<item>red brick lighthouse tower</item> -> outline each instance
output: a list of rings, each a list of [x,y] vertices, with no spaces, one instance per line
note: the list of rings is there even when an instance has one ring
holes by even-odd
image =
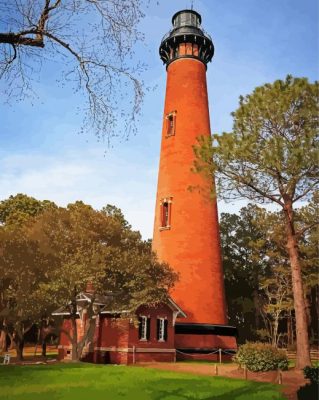
[[[167,69],[167,80],[156,204],[153,243],[153,248],[161,261],[168,262],[175,271],[179,273],[180,279],[170,295],[187,314],[187,319],[175,326],[175,347],[183,352],[196,354],[212,352],[216,348],[236,348],[236,329],[227,325],[227,321],[217,209],[217,204],[206,196],[211,188],[212,182],[191,171],[194,159],[193,147],[197,142],[197,137],[201,135],[210,136],[210,125],[206,77],[206,69],[214,54],[214,46],[210,37],[201,27],[201,16],[193,10],[181,10],[172,17],[173,28],[163,39],[160,46],[160,56]],[[202,190],[189,191],[192,186]]]

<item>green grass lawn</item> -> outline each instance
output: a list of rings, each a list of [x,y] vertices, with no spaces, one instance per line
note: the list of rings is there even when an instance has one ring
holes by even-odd
[[[284,398],[279,391],[279,386],[275,385],[249,381],[228,379],[220,377],[209,377],[137,367],[94,365],[93,364],[64,364],[29,366],[0,366],[0,399],[15,400],[120,400],[128,399],[139,400],[236,400],[283,400]]]

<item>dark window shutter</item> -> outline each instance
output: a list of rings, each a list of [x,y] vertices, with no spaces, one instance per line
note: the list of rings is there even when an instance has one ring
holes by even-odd
[[[176,115],[173,111],[172,113],[166,115],[166,132],[167,136],[175,135],[176,121]]]
[[[176,127],[176,116],[174,113],[173,118],[173,125],[171,134],[174,135],[175,135]]]
[[[166,121],[166,134],[169,135],[170,135],[170,125],[171,123],[170,116],[167,116]]]
[[[166,318],[164,321],[164,340],[167,341],[168,333],[168,321]]]
[[[157,340],[161,339],[160,338],[160,335],[159,337],[160,333],[160,319],[157,319]]]
[[[138,325],[139,333],[139,339],[143,338],[142,337],[142,319],[143,318],[139,317],[139,327]]]
[[[163,202],[161,205],[161,227],[164,227],[165,225],[165,207]]]
[[[150,326],[151,318],[147,318],[147,329],[146,336],[147,340],[150,340]]]
[[[169,223],[169,221],[168,223],[169,219],[169,205],[166,201],[164,204],[164,225],[162,226],[167,227]]]

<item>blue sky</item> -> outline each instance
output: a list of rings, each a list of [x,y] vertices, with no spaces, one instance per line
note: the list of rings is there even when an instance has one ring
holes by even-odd
[[[62,88],[56,85],[56,78],[45,64],[35,87],[40,98],[32,104],[28,101],[0,105],[0,199],[21,192],[40,199],[50,199],[63,206],[79,199],[99,209],[108,202],[121,208],[134,229],[140,230],[145,239],[152,235],[163,106],[164,102],[166,71],[158,56],[158,48],[161,38],[171,28],[171,17],[177,11],[190,6],[190,0],[161,1],[152,1],[140,26],[146,37],[146,46],[138,49],[137,56],[149,65],[143,77],[146,83],[155,89],[147,93],[143,107],[137,135],[126,142],[115,142],[112,148],[107,149],[106,144],[98,143],[90,132],[79,135],[81,116],[76,114],[76,104],[82,101],[67,87]],[[214,59],[208,66],[207,74],[212,132],[219,132],[231,129],[232,121],[229,113],[237,108],[239,95],[248,94],[257,86],[283,78],[288,74],[307,77],[312,81],[318,78],[318,0],[202,0],[194,0],[194,7],[202,16],[203,27],[213,38],[215,49]],[[219,211],[236,212],[243,203],[229,204],[219,203]],[[0,80],[0,91],[4,84]]]

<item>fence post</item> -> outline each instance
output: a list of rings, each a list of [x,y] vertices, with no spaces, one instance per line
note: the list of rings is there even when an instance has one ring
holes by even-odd
[[[10,360],[11,356],[8,352],[7,354],[5,354],[3,362],[3,364],[10,364]]]
[[[248,376],[247,369],[246,365],[244,365],[244,366],[244,376],[246,381]]]
[[[137,363],[136,362],[136,358],[135,355],[136,349],[135,345],[133,345],[133,364]]]
[[[219,352],[219,363],[223,362],[222,361],[222,350],[220,347]]]
[[[281,385],[282,383],[282,372],[279,368],[278,373],[278,384]]]
[[[215,364],[215,374],[217,377],[218,373],[218,366],[219,365]]]

